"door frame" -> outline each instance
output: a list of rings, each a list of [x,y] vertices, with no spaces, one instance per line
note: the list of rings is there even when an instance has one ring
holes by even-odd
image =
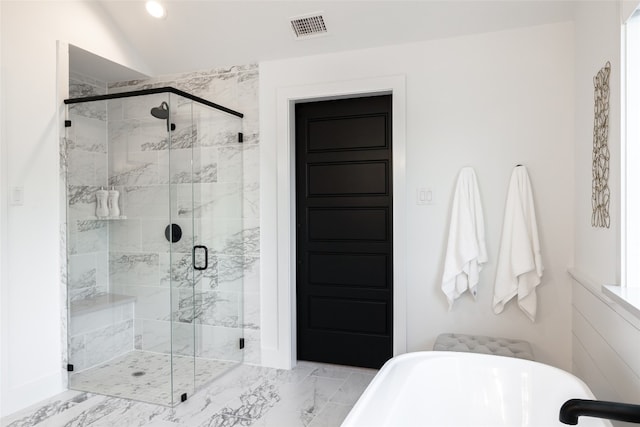
[[[393,239],[393,356],[407,352],[407,327],[406,244],[407,240],[406,219],[407,206],[406,187],[406,102],[405,75],[343,81],[278,88],[275,95],[276,107],[276,123],[268,124],[266,110],[274,106],[261,104],[261,137],[260,173],[261,177],[261,271],[260,275],[261,293],[261,365],[290,369],[296,365],[297,359],[296,324],[296,282],[295,145],[295,107],[297,103],[388,94],[392,95]]]

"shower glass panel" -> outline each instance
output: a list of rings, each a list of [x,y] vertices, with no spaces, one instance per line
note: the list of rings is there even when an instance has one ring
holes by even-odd
[[[172,406],[188,398],[201,387],[241,362],[243,245],[242,238],[242,148],[238,141],[242,118],[172,92],[137,94],[119,94],[69,101],[66,145],[68,330],[69,388]]]

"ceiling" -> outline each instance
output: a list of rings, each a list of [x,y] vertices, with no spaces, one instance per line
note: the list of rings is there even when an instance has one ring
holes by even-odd
[[[151,17],[146,13],[143,0],[99,0],[98,5],[113,23],[124,35],[155,75],[167,74],[276,59],[372,47],[485,32],[571,20],[575,1],[547,0],[418,0],[408,1],[398,0],[376,1],[357,0],[345,1],[271,1],[163,0],[167,10],[167,18],[159,20]],[[289,18],[314,12],[322,12],[328,31],[325,36],[300,40],[294,39]]]

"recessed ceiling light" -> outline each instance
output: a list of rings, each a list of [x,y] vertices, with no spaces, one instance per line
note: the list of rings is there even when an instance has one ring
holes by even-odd
[[[166,16],[166,12],[164,7],[158,2],[153,0],[150,0],[146,2],[146,9],[148,13],[152,16],[156,18],[165,18]]]

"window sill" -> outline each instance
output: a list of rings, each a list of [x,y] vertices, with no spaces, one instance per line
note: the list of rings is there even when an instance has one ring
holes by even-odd
[[[605,295],[618,304],[623,307],[631,314],[640,320],[640,287],[624,287],[617,285],[603,285],[602,290]]]

